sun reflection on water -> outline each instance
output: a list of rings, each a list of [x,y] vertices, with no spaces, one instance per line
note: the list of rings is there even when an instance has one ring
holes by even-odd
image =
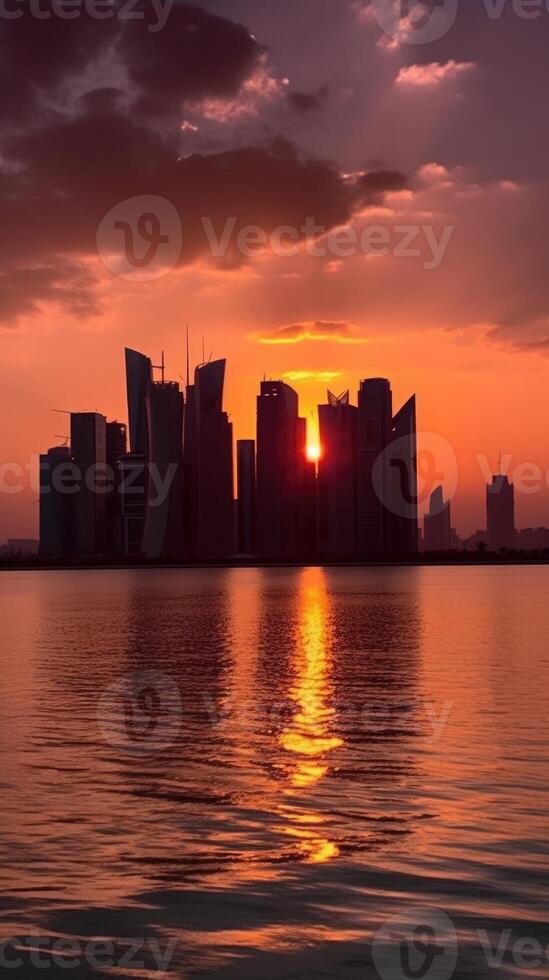
[[[290,725],[280,736],[280,745],[291,756],[288,771],[288,784],[284,791],[287,802],[279,808],[286,821],[283,829],[286,834],[297,839],[300,851],[306,860],[315,863],[325,862],[337,856],[339,851],[335,842],[329,840],[320,830],[326,819],[321,813],[311,808],[311,792],[330,770],[328,755],[343,744],[343,740],[333,733],[335,711],[330,705],[332,689],[330,682],[331,664],[327,648],[328,610],[329,600],[323,571],[319,569],[308,569],[303,572],[298,640],[295,651],[295,678],[289,696],[297,706]]]

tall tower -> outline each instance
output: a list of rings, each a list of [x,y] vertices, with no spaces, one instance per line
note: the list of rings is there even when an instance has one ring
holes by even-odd
[[[386,461],[386,483],[388,490],[386,505],[388,512],[386,518],[389,529],[387,546],[393,557],[406,558],[416,556],[418,549],[418,506],[416,400],[413,395],[394,417],[392,439]]]
[[[328,403],[318,407],[321,451],[318,474],[318,539],[320,556],[329,559],[341,560],[354,557],[356,550],[356,470],[358,409],[350,404],[348,391],[337,397],[328,391]]]
[[[298,394],[283,381],[263,381],[257,403],[257,550],[262,557],[279,559],[301,557],[306,543],[308,523],[308,485],[311,468],[306,459],[306,420],[298,416]]]
[[[125,352],[127,394],[130,444],[130,452],[146,455],[147,447],[147,422],[146,401],[147,391],[153,377],[151,359],[142,354],[126,347]]]
[[[66,486],[63,476],[73,475],[74,468],[69,447],[64,446],[50,448],[47,454],[40,455],[40,539],[39,552],[42,557],[53,558],[67,558],[73,556],[75,547],[74,534],[74,496],[66,492]]]
[[[79,473],[79,488],[75,498],[75,539],[76,553],[80,556],[99,556],[105,553],[106,517],[106,495],[105,488],[107,472],[106,419],[103,415],[96,413],[71,413],[71,446],[72,456]]]
[[[223,398],[226,360],[217,360],[199,366],[195,372],[194,384],[187,389],[188,402],[184,443],[185,523],[189,553],[205,559],[226,558],[235,552],[234,529],[234,496],[232,424],[223,408]]]
[[[238,551],[242,554],[253,555],[255,547],[256,480],[255,440],[238,440],[237,445],[237,475],[238,497]]]
[[[388,535],[388,512],[383,504],[388,500],[389,486],[376,487],[373,477],[375,462],[391,441],[393,425],[392,412],[392,394],[389,380],[378,378],[361,381],[358,397],[357,511],[357,532],[358,554],[361,558],[376,557],[382,556],[387,547]]]
[[[148,427],[148,482],[143,544],[144,554],[150,558],[178,558],[183,556],[183,472],[182,468],[184,397],[177,383],[161,381],[151,383],[148,388],[146,399]]]
[[[516,533],[515,526],[515,511],[514,488],[506,476],[498,475],[492,477],[492,483],[487,486],[486,500],[487,510],[487,527],[488,545],[491,550],[497,550],[501,548],[514,548]]]

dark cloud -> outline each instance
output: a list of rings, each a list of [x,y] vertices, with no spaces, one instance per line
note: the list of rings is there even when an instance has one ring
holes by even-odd
[[[286,102],[291,109],[300,114],[305,115],[320,111],[328,95],[327,89],[324,88],[314,93],[307,93],[296,91],[289,92],[286,97]]]

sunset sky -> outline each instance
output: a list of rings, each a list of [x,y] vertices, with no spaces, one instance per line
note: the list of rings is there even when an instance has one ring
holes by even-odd
[[[511,3],[469,2],[460,2],[456,21],[442,38],[427,44],[411,43],[404,23],[396,39],[383,32],[367,0],[206,0],[195,5],[176,3],[161,30],[149,5],[146,20],[35,18],[22,4],[23,17],[0,21],[2,214],[0,302],[2,462],[25,466],[67,432],[67,419],[51,410],[98,411],[126,421],[123,347],[132,346],[158,359],[165,348],[169,379],[185,376],[185,324],[190,323],[193,361],[201,359],[203,335],[207,356],[228,357],[226,404],[239,439],[255,435],[255,400],[261,376],[283,377],[299,391],[301,414],[308,416],[329,389],[356,393],[361,377],[390,377],[397,408],[416,391],[419,431],[443,436],[455,451],[460,471],[452,521],[462,535],[484,526],[484,465],[495,468],[499,454],[512,457],[509,474],[522,464],[533,464],[543,476],[516,499],[519,526],[548,524],[549,283],[546,249],[549,159],[547,113],[549,13],[541,3],[536,18],[519,16]],[[182,224],[167,230],[181,246],[158,278],[118,273],[100,223],[113,210],[130,224],[133,211],[124,201],[145,195],[165,198]],[[0,542],[9,537],[37,537],[38,497],[27,476],[23,492],[0,494]],[[307,220],[343,232],[312,254],[302,230]],[[235,238],[249,224],[262,229],[269,240],[242,255]],[[218,239],[232,217],[234,230],[225,256],[213,256],[203,219]],[[349,248],[348,241],[375,227],[376,255]],[[270,235],[282,225],[296,230],[295,238],[287,230],[274,251]],[[418,229],[404,256],[404,228]]]

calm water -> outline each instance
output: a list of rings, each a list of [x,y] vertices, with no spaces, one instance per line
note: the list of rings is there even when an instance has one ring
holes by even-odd
[[[12,976],[37,976],[36,948],[51,966],[44,976],[158,976],[159,956],[172,976],[235,978],[376,978],[395,980],[411,975],[447,980],[453,969],[452,927],[457,939],[456,977],[548,976],[548,955],[534,944],[548,945],[548,847],[549,567],[507,568],[32,572],[2,573],[0,600],[3,628],[1,737],[1,939],[15,939],[5,958],[20,956],[23,966]],[[446,953],[435,956],[431,972],[390,960],[392,945],[373,938],[387,921],[398,915],[437,933]],[[87,943],[106,942],[100,967]],[[52,943],[72,938],[63,953]]]

